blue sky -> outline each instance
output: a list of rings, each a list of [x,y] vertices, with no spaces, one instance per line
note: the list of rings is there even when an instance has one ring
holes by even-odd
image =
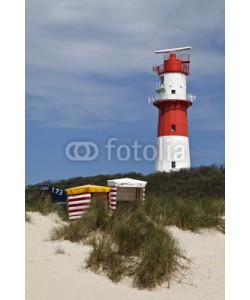
[[[105,145],[110,137],[117,138],[117,146],[125,144],[131,146],[136,139],[142,147],[156,144],[157,120],[157,108],[147,103],[148,97],[155,94],[155,85],[159,80],[152,70],[152,65],[162,63],[162,56],[153,54],[156,49],[191,46],[191,73],[187,80],[187,92],[196,94],[197,100],[188,112],[190,146],[192,166],[206,165],[212,163],[223,164],[225,160],[224,150],[225,118],[225,77],[224,0],[195,0],[185,1],[175,0],[99,1],[69,0],[65,1],[53,0],[34,1],[26,0],[25,28],[26,32],[26,69],[25,82],[26,101],[25,105],[26,137],[26,184],[38,183],[48,179],[56,180],[74,177],[135,171],[146,174],[154,172],[154,161],[137,161],[132,157],[127,161],[119,161],[114,153],[111,161],[107,161]],[[98,145],[100,152],[97,159],[88,162],[70,161],[65,154],[65,148],[71,141],[91,141]]]

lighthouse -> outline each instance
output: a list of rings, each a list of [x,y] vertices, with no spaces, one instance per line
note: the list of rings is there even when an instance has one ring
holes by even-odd
[[[173,171],[177,171],[184,168],[191,168],[190,157],[189,142],[188,129],[187,110],[192,104],[196,97],[194,94],[187,94],[186,78],[190,73],[190,54],[185,52],[191,51],[191,47],[182,47],[155,51],[156,54],[163,54],[163,65],[154,65],[153,70],[159,77],[159,81],[156,86],[156,92],[159,96],[149,98],[149,101],[153,103],[158,109],[158,121],[157,144],[156,171],[164,171],[168,172]]]

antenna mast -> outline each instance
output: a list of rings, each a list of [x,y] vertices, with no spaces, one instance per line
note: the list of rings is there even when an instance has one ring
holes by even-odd
[[[155,54],[166,53],[175,52],[179,51],[190,50],[192,49],[191,46],[187,46],[187,47],[174,48],[168,49],[158,50],[154,51]]]

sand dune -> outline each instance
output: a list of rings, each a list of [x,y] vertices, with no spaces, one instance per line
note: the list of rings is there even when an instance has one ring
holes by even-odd
[[[175,227],[169,228],[174,236],[179,240],[181,246],[185,253],[191,260],[188,270],[184,271],[171,283],[169,288],[164,285],[152,291],[139,290],[132,288],[129,279],[117,284],[112,282],[104,276],[96,274],[88,270],[84,269],[85,260],[91,250],[91,247],[66,241],[58,241],[54,242],[49,240],[49,233],[52,228],[62,223],[58,217],[54,214],[47,216],[43,216],[38,213],[29,213],[28,214],[31,218],[33,223],[26,223],[26,277],[26,300],[67,300],[71,299],[78,300],[109,300],[147,300],[152,299],[163,300],[200,300],[204,299],[209,300],[223,300],[225,297],[224,289],[225,255],[225,236],[221,232],[204,230],[201,234],[197,234],[186,231],[182,231]],[[64,253],[60,254],[59,250]]]

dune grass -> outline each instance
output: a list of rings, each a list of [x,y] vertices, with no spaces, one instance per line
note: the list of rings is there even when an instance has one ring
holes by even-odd
[[[105,272],[110,279],[114,282],[119,282],[123,278],[126,273],[126,267],[123,258],[117,254],[118,253],[114,250],[113,241],[105,236],[100,239],[96,240],[92,243],[93,249],[88,259],[87,258],[87,263],[86,267],[90,269],[95,272]]]
[[[112,217],[110,224],[110,232],[114,240],[118,246],[118,250],[121,255],[139,255],[141,245],[146,242],[149,233],[154,230],[155,226],[152,222],[146,215],[144,211],[141,206],[136,204],[130,203],[124,203],[124,205],[119,206],[116,211]]]
[[[57,204],[45,204],[43,200],[40,198],[39,198],[34,201],[30,202],[26,202],[25,207],[25,211],[28,212],[38,212],[42,214],[43,215],[47,215],[51,213],[57,213],[60,218],[64,221],[68,221],[68,214],[66,204],[65,205]]]
[[[133,285],[140,289],[151,289],[165,282],[169,282],[181,266],[181,261],[185,257],[177,242],[167,230],[165,226],[176,226],[184,230],[198,231],[203,228],[216,228],[219,224],[219,217],[225,214],[224,184],[225,180],[225,168],[213,165],[167,173],[162,172],[146,175],[136,173],[109,175],[100,175],[93,177],[79,177],[58,182],[58,186],[62,188],[91,183],[99,185],[106,185],[107,179],[129,177],[147,181],[146,198],[144,205],[140,203],[119,203],[115,212],[111,215],[104,203],[98,201],[91,204],[89,211],[81,218],[73,222],[54,228],[51,233],[51,240],[69,240],[73,242],[83,242],[94,247],[87,261],[87,267],[97,273],[105,273],[113,282],[119,282],[125,276],[132,278]],[[37,211],[45,215],[55,211],[64,220],[68,220],[67,210],[57,205],[49,205],[45,206],[42,200],[37,200],[39,195],[37,186],[29,186],[26,190],[26,211]]]
[[[73,222],[68,223],[68,224],[53,228],[51,232],[50,236],[52,240],[68,240],[72,242],[77,242],[83,240],[87,238],[91,232],[95,232],[98,230],[105,230],[108,225],[109,219],[108,211],[106,206],[101,202],[93,202],[87,213],[80,218]]]
[[[216,199],[204,198],[192,198],[170,197],[167,199],[163,197],[158,197],[154,198],[147,198],[144,204],[140,203],[119,203],[115,213],[111,214],[104,203],[100,202],[95,202],[84,216],[76,221],[53,229],[51,236],[52,240],[65,239],[74,242],[82,241],[91,245],[93,249],[87,261],[87,267],[96,272],[101,272],[106,274],[112,281],[117,282],[121,280],[124,276],[128,276],[132,278],[134,286],[140,289],[151,289],[165,282],[169,282],[176,272],[181,266],[180,261],[185,257],[177,242],[165,227],[167,225],[175,225],[182,229],[196,231],[202,228],[211,228],[217,226],[218,222],[218,216],[224,214],[224,200],[220,198]]]
[[[156,287],[154,286],[159,285],[166,281],[169,282],[173,274],[178,268],[179,264],[178,259],[182,254],[177,242],[169,233],[165,231],[161,228],[155,228],[150,232],[146,242],[142,245],[140,254],[141,258],[141,262],[137,266],[135,270],[134,285],[140,288],[146,288],[150,289]]]
[[[122,207],[114,214],[113,221],[113,228],[111,234],[118,248],[118,253],[127,257],[132,256],[137,256],[138,260],[131,272],[133,275],[133,283],[135,287],[151,289],[157,285],[170,280],[175,270],[179,264],[178,259],[184,256],[177,242],[167,230],[160,226],[155,224],[148,218],[142,205],[135,204],[131,203],[129,208],[127,204]]]
[[[219,217],[225,214],[225,205],[224,198],[217,198],[199,197],[201,198],[189,197],[185,198],[173,196],[171,197],[166,197],[162,196],[160,197],[148,197],[145,202],[145,208],[147,215],[149,215],[151,219],[160,224],[165,225],[171,225],[176,226],[184,230],[198,231],[199,229],[206,228],[211,228],[215,227],[219,225]]]
[[[59,244],[55,250],[55,254],[65,254],[65,252],[63,248],[62,248]]]
[[[184,257],[176,241],[169,232],[159,225],[154,224],[146,214],[143,206],[139,204],[121,205],[113,215],[109,214],[102,202],[93,204],[90,210],[80,219],[73,223],[55,228],[51,234],[51,239],[55,240],[60,239],[67,239],[73,242],[79,241],[83,241],[88,244],[92,245],[93,249],[87,261],[87,267],[96,272],[103,272],[114,282],[120,281],[124,276],[128,276],[132,278],[134,287],[152,289],[157,285],[170,280],[179,263],[178,262],[179,257]],[[87,239],[91,234],[93,239]]]

